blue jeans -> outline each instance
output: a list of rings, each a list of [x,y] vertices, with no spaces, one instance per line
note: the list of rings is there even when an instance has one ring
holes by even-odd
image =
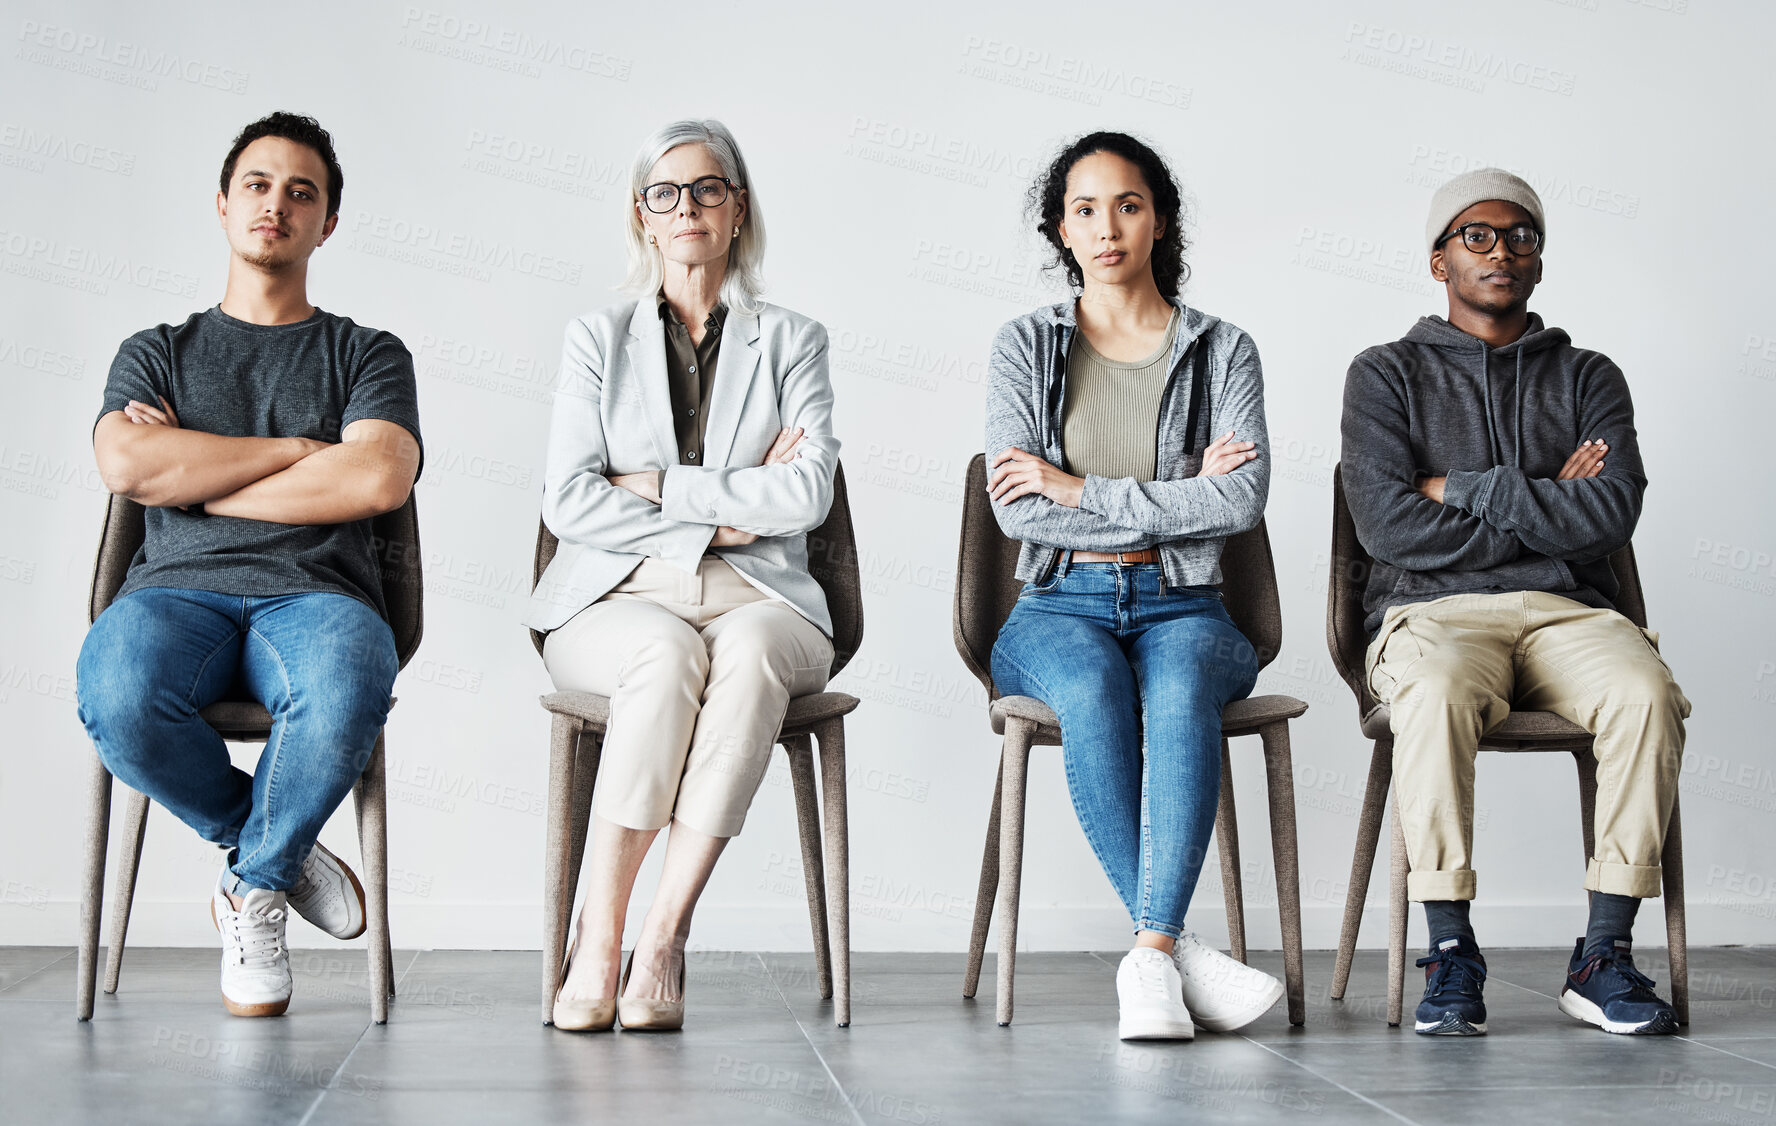
[[[1110,881],[1139,929],[1180,936],[1213,828],[1220,789],[1220,716],[1225,705],[1250,694],[1259,668],[1253,648],[1232,622],[1214,588],[1165,588],[1159,565],[1063,564],[1045,584],[1025,586],[991,653],[994,682],[1003,695],[1035,696],[1059,717],[1069,789],[1080,823]]]
[[[249,888],[286,890],[294,884],[320,830],[368,764],[388,711],[398,663],[391,629],[372,607],[334,592],[254,597],[176,588],[143,588],[118,599],[92,624],[76,666],[79,715],[103,763],[117,779],[159,803],[209,841],[234,850],[225,889],[239,895]],[[204,706],[224,699],[257,699],[273,716],[271,733],[252,776],[233,766],[224,741],[198,714]]]

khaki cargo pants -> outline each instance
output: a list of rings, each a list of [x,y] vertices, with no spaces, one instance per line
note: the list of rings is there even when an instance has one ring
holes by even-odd
[[[1657,637],[1612,610],[1594,609],[1552,593],[1526,592],[1494,595],[1457,595],[1388,609],[1366,656],[1367,681],[1376,698],[1391,707],[1394,779],[1409,860],[1408,895],[1413,900],[1473,900],[1477,881],[1471,864],[1475,757],[1481,737],[1504,720],[1512,707],[1556,713],[1595,735],[1596,780],[1595,855],[1589,860],[1585,888],[1646,899],[1660,895],[1662,845],[1676,790],[1690,705],[1657,651]]]

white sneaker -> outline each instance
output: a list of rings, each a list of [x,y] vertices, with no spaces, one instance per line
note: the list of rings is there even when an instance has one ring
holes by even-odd
[[[288,905],[307,921],[339,939],[351,939],[363,934],[366,928],[365,893],[357,877],[345,863],[317,842],[305,860],[298,878],[287,894]]]
[[[1245,1027],[1274,1006],[1284,993],[1283,984],[1273,977],[1205,945],[1192,932],[1185,932],[1175,943],[1171,958],[1181,978],[1182,996],[1197,1025],[1212,1032],[1230,1032]]]
[[[1194,1036],[1191,1014],[1182,1000],[1179,975],[1170,957],[1160,950],[1148,947],[1137,947],[1128,953],[1119,966],[1117,977],[1120,1016],[1119,1037],[1124,1040],[1191,1040]]]
[[[250,1017],[279,1016],[287,1010],[293,988],[285,937],[287,911],[284,892],[249,888],[237,912],[219,880],[212,898],[212,917],[222,938],[221,990],[227,1010],[233,1015]]]

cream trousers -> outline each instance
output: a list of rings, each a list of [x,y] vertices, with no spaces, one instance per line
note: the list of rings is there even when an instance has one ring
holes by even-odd
[[[834,655],[830,640],[798,612],[750,585],[723,560],[707,555],[694,575],[657,559],[644,560],[620,585],[546,636],[543,659],[557,689],[590,692],[610,698],[610,715],[599,764],[594,807],[603,818],[634,829],[659,829],[675,819],[710,836],[734,837],[763,778],[790,698],[822,690]]]
[[[1547,593],[1525,592],[1494,595],[1458,595],[1390,608],[1367,652],[1367,680],[1376,699],[1391,706],[1394,778],[1410,866],[1407,889],[1412,900],[1472,900],[1477,881],[1471,864],[1475,757],[1481,737],[1502,722],[1512,707],[1555,713],[1593,733],[1596,761],[1595,849],[1584,880],[1586,889],[1643,898],[1660,895],[1662,846],[1677,784],[1690,706],[1656,649],[1657,635],[1637,628],[1622,615]]]

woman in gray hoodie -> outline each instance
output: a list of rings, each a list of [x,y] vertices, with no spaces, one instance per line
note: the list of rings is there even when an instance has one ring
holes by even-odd
[[[1118,969],[1120,1035],[1125,1039],[1190,1039],[1196,1024],[1218,1032],[1243,1027],[1282,996],[1281,983],[1202,945],[1183,925],[1219,804],[1221,710],[1253,689],[1259,662],[1221,603],[1219,557],[1225,537],[1254,527],[1262,516],[1269,476],[1260,366],[1255,346],[1242,330],[1186,305],[1177,294],[1187,274],[1180,190],[1160,155],[1134,137],[1101,131],[1065,146],[1030,191],[1030,210],[1077,297],[1014,319],[999,329],[990,357],[986,444],[995,514],[1003,532],[1024,542],[1016,575],[1027,583],[992,652],[993,677],[1001,694],[1040,698],[1059,718],[1069,788],[1082,828],[1135,925],[1135,944]]]

